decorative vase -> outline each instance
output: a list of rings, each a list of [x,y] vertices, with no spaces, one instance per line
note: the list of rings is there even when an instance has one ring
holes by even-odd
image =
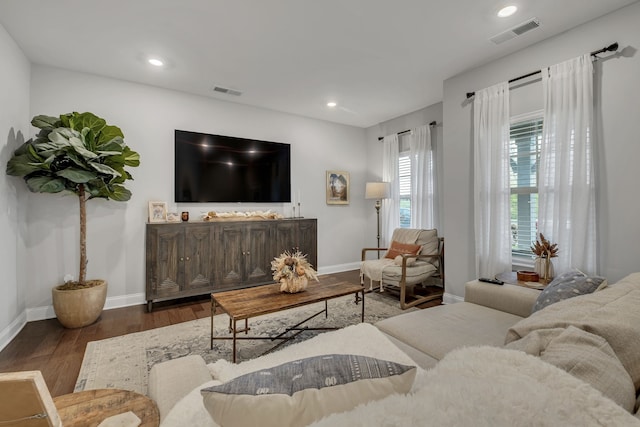
[[[79,289],[67,290],[61,290],[56,287],[52,288],[52,297],[53,305],[56,316],[61,324],[67,328],[77,328],[89,325],[95,322],[99,317],[103,309],[106,300],[107,290],[107,281],[103,280],[91,280],[87,283],[94,283],[99,282],[97,285]]]
[[[305,290],[308,284],[308,280],[306,276],[300,276],[290,279],[282,278],[280,282],[281,283],[280,292],[293,293],[301,292]]]
[[[554,270],[553,263],[550,258],[544,257],[538,257],[535,259],[534,270],[540,277],[540,281],[544,281],[549,282],[553,278],[555,273]]]

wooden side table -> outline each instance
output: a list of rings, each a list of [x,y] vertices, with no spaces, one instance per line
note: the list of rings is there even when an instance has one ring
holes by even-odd
[[[155,402],[144,395],[130,391],[115,389],[97,389],[68,394],[52,398],[63,425],[67,427],[95,427],[108,417],[130,411],[136,414],[141,421],[141,427],[159,427],[159,413]]]

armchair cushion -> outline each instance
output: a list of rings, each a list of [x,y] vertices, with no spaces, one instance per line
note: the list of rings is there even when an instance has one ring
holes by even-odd
[[[414,266],[416,262],[416,258],[414,257],[410,257],[408,258],[407,258],[405,263],[407,267],[409,267]],[[403,260],[403,255],[399,255],[394,258],[394,264],[398,266],[402,266]]]
[[[392,241],[391,245],[385,256],[387,258],[393,259],[404,254],[408,254],[415,255],[419,254],[422,248],[421,244],[403,243],[396,241]]]
[[[433,275],[438,270],[433,264],[421,260],[406,269],[406,285],[413,285],[424,282],[429,277]],[[399,286],[402,277],[402,267],[398,266],[394,263],[384,268],[382,279],[382,283],[397,286]]]

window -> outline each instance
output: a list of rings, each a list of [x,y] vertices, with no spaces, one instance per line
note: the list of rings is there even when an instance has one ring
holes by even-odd
[[[510,194],[512,249],[512,256],[530,256],[532,252],[530,248],[537,238],[538,205],[538,167],[540,155],[540,145],[542,137],[542,118],[540,113],[533,116],[516,118],[511,122],[509,147],[510,157]]]
[[[400,228],[409,228],[411,224],[411,161],[409,147],[409,140],[402,135],[399,144],[399,171],[400,211]]]
[[[399,160],[399,172],[400,194],[400,227],[405,228],[409,228],[411,223],[411,162],[408,154],[405,153],[400,155]]]

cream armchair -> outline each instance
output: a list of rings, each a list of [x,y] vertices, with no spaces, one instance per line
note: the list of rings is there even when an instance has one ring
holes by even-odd
[[[400,296],[400,307],[404,309],[438,298],[444,293],[444,238],[437,235],[437,230],[397,228],[393,233],[390,248],[363,248],[362,253],[362,261],[360,270],[361,284],[365,285],[365,277],[369,279],[369,290],[373,290],[373,282],[379,282],[380,293],[384,291],[385,286],[399,290]],[[415,285],[424,284],[429,278],[437,278],[442,291],[428,296],[417,296],[415,292]],[[377,252],[380,257],[379,259],[367,259],[367,252]],[[407,297],[412,299],[407,303]]]

